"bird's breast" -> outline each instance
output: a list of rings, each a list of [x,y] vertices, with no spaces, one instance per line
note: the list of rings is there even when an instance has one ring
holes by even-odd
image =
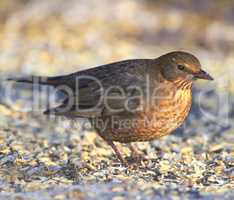
[[[191,107],[192,97],[191,89],[181,90],[176,91],[172,97],[158,100],[154,105],[149,106],[135,114],[130,117],[126,114],[121,114],[116,116],[112,116],[110,121],[108,118],[108,122],[103,130],[104,131],[99,131],[102,136],[108,140],[118,141],[123,143],[138,141],[147,141],[155,139],[163,136],[168,134],[174,130],[182,124],[186,117]]]
[[[141,139],[148,138],[154,139],[168,134],[180,126],[183,122],[188,114],[191,107],[192,99],[192,94],[191,89],[181,90],[183,89],[176,91],[173,97],[171,98],[165,99],[161,99],[161,100],[157,102],[157,104],[144,112],[141,113],[140,116],[142,122],[137,124],[139,125],[137,129],[140,135],[145,136]]]

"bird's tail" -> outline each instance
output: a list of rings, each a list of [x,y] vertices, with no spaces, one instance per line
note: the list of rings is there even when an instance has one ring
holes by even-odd
[[[49,85],[56,86],[60,84],[61,77],[57,76],[58,77],[51,77],[35,76],[31,76],[29,77],[21,77],[19,78],[15,77],[11,77],[7,79],[9,81],[13,81],[23,83],[37,84],[44,85]]]

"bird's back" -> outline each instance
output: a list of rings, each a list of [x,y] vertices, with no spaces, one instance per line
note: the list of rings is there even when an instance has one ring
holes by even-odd
[[[105,96],[117,96],[122,94],[120,93],[128,93],[133,91],[128,90],[129,87],[133,86],[141,88],[146,84],[146,75],[149,74],[149,68],[153,67],[155,61],[151,59],[136,59],[132,60],[127,60],[109,64],[96,67],[74,73],[64,76],[52,77],[47,79],[50,84],[54,84],[56,86],[60,86],[64,85],[70,89],[69,94],[63,103],[59,107],[46,110],[46,114],[53,113],[59,115],[64,115],[72,117],[95,117],[99,115],[103,110],[105,102]],[[124,101],[119,101],[117,100],[109,103],[111,107],[124,107]],[[73,101],[73,105],[70,106],[68,110],[63,108],[68,107],[68,103],[72,104]]]

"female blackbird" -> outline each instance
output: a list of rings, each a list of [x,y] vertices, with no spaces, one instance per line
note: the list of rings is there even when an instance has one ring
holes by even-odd
[[[60,106],[48,109],[44,114],[52,114],[65,116],[73,118],[80,117],[85,117],[89,119],[100,136],[111,146],[122,163],[127,164],[124,160],[113,142],[129,143],[139,141],[148,141],[156,139],[170,133],[181,125],[188,114],[191,107],[192,99],[192,88],[193,82],[198,79],[214,80],[211,76],[201,69],[201,65],[198,59],[190,53],[178,51],[174,51],[154,59],[139,59],[127,60],[104,65],[63,76],[49,77],[41,77],[35,76],[28,78],[12,78],[8,79],[20,82],[33,83],[53,86],[65,93],[66,97]]]

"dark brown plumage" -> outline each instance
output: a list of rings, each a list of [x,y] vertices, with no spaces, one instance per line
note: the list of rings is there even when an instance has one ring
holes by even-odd
[[[53,77],[38,77],[10,79],[19,82],[36,83],[58,87],[62,88],[67,95],[62,104],[58,107],[46,110],[44,114],[50,114],[61,115],[71,117],[85,117],[89,118],[98,133],[113,149],[122,163],[126,163],[120,154],[113,142],[115,141],[123,143],[127,143],[139,141],[149,141],[167,135],[181,125],[189,112],[192,101],[192,89],[193,81],[199,78],[202,79],[212,80],[211,76],[201,69],[200,61],[191,54],[184,52],[177,51],[166,54],[156,59],[139,59],[122,61],[105,65],[74,73],[69,75]]]

